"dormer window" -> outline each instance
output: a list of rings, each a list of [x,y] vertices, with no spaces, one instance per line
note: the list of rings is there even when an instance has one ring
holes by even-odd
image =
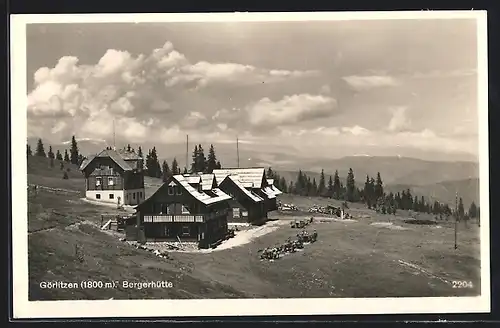
[[[182,195],[182,189],[180,187],[176,187],[176,194],[178,195]]]
[[[113,186],[114,184],[114,178],[112,177],[108,177],[108,184],[109,186]]]
[[[174,195],[174,188],[176,187],[170,186],[168,188],[168,195]]]
[[[96,180],[96,186],[101,186],[102,184],[102,178],[101,177],[97,177]]]

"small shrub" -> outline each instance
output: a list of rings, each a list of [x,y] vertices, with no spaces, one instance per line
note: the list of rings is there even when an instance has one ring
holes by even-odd
[[[67,172],[65,171],[63,175],[63,179],[69,179]]]

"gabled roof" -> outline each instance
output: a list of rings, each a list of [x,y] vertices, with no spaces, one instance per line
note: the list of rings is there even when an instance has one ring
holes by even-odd
[[[277,186],[271,185],[268,187],[273,191],[275,195],[279,195],[283,193],[283,192],[276,187]]]
[[[117,152],[124,160],[136,160],[143,159],[134,151],[129,151],[125,149],[118,149]]]
[[[260,189],[262,186],[262,182],[265,176],[265,168],[233,168],[229,169],[217,169],[213,170],[213,174],[215,175],[216,183],[219,184],[228,176],[233,175],[237,175],[239,178],[239,182],[244,184],[248,188],[256,188]]]
[[[276,194],[275,193],[272,189],[272,188],[268,186],[261,190],[269,197],[267,198],[271,199],[276,198]]]
[[[180,175],[176,175],[171,178],[180,185],[189,193],[199,201],[206,205],[208,205],[226,200],[232,199],[231,197],[220,190],[214,191],[217,197],[212,197],[204,193],[197,190],[190,185],[188,180],[184,176]]]
[[[212,188],[214,183],[215,175],[213,174],[202,174],[201,176],[202,190],[204,191],[213,189]]]
[[[256,202],[262,202],[260,201],[264,200],[254,193],[250,191],[239,181],[238,176],[230,175],[225,178],[225,179],[229,179],[231,181],[246,195],[253,201]]]
[[[188,176],[183,176],[188,182],[190,184],[199,184],[201,181],[201,177],[197,175],[192,175]]]
[[[99,158],[104,158],[108,157],[112,159],[119,167],[126,171],[128,171],[132,170],[132,167],[122,158],[118,152],[114,150],[107,149],[102,151],[98,154],[94,156],[90,159],[88,161],[84,161],[79,169],[83,171],[90,163]]]

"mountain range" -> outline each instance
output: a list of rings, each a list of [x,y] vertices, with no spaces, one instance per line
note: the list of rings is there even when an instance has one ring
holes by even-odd
[[[241,143],[236,153],[236,143],[220,143],[214,145],[217,157],[224,167],[261,167],[271,167],[289,182],[296,180],[299,169],[319,181],[320,173],[323,168],[327,180],[337,169],[344,184],[349,168],[353,169],[358,187],[362,188],[366,179],[366,175],[376,178],[376,172],[380,172],[386,190],[395,192],[410,189],[414,195],[426,197],[450,204],[454,202],[456,192],[462,197],[467,207],[474,200],[478,205],[479,197],[479,164],[473,161],[459,160],[452,161],[419,159],[415,158],[398,156],[371,156],[365,155],[330,158],[326,155],[312,158],[303,155],[295,148],[278,145],[271,151],[263,151],[258,145]],[[182,168],[186,165],[186,154],[190,165],[194,143],[186,149],[186,144],[163,144],[155,146],[161,163],[165,158],[170,164],[174,156]],[[79,151],[86,156],[97,153],[107,146],[104,140],[85,139],[77,140]],[[51,145],[54,152],[70,148],[70,142]],[[34,151],[36,147],[37,138],[29,138],[28,142]],[[153,145],[144,144],[140,146],[145,154]],[[203,144],[206,155],[211,144]],[[45,144],[45,150],[48,151],[49,145]],[[137,150],[138,145],[130,145]]]

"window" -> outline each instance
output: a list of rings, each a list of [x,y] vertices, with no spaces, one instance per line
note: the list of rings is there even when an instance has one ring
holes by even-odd
[[[114,178],[112,177],[108,177],[108,184],[109,186],[113,186],[114,184]]]
[[[178,189],[176,191],[177,195],[182,195],[182,189],[179,187],[175,188]]]
[[[96,186],[101,186],[102,184],[102,178],[101,177],[97,177],[96,180]]]
[[[182,235],[187,236],[185,235],[190,235],[190,227],[188,226],[183,226],[182,229]]]
[[[170,186],[168,188],[168,195],[174,195],[174,188]]]
[[[101,199],[101,195],[100,194],[96,194],[96,199]]]
[[[109,199],[114,199],[114,194],[109,194]]]
[[[182,204],[181,210],[181,214],[190,214],[189,210],[188,209],[188,208],[183,205]]]

